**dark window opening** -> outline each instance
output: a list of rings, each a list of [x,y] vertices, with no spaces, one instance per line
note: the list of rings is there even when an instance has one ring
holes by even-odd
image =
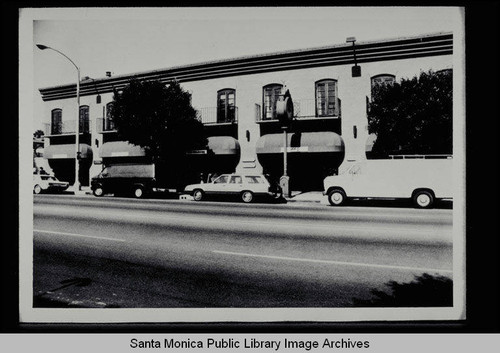
[[[337,116],[339,111],[337,95],[337,81],[332,79],[327,79],[316,82],[316,116]]]
[[[279,84],[271,84],[263,87],[263,120],[271,120],[276,119],[276,103],[281,93],[283,85]]]
[[[235,121],[235,89],[225,89],[218,91],[217,97],[217,123],[231,122]]]
[[[82,133],[88,133],[90,129],[89,116],[89,106],[80,106],[79,119],[79,132]]]
[[[51,113],[51,134],[53,135],[62,133],[62,110],[60,109],[53,109]]]

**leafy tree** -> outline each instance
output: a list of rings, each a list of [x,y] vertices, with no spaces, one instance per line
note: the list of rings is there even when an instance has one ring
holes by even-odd
[[[37,130],[33,133],[33,137],[38,138],[42,138],[40,137],[44,136],[44,132],[41,130]]]
[[[372,94],[372,101],[368,115],[369,132],[377,135],[371,155],[376,158],[384,158],[391,154],[452,154],[452,74],[451,70],[436,72],[431,71],[421,73],[419,77],[415,76],[411,79],[402,79],[400,83],[395,83],[391,85],[381,85],[374,87]]]
[[[144,148],[146,153],[157,166],[157,170],[163,171],[170,181],[174,181],[180,187],[186,171],[186,151],[206,148],[207,140],[204,134],[203,124],[197,118],[197,112],[191,105],[191,95],[182,89],[179,84],[175,81],[167,85],[157,80],[145,81],[134,79],[119,93],[115,92],[111,116],[115,125],[119,138]]]

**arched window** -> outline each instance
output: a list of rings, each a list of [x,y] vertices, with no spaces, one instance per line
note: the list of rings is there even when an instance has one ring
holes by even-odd
[[[371,84],[372,94],[375,88],[375,87],[380,86],[393,85],[395,81],[395,75],[389,74],[378,74],[380,75],[373,76],[371,79]]]
[[[279,84],[270,84],[263,87],[263,120],[269,120],[276,119],[276,102],[277,102],[282,89],[283,85]]]
[[[217,92],[217,123],[230,122],[235,122],[235,89],[222,89]]]
[[[53,135],[62,133],[62,109],[56,108],[58,109],[53,109],[51,113],[51,134]]]
[[[110,102],[106,104],[106,117],[104,123],[104,128],[103,126],[104,131],[107,131],[114,130],[114,124],[112,116],[112,111],[114,102]]]
[[[85,132],[89,132],[89,106],[85,105],[84,106],[80,106],[79,115],[79,131],[80,133]]]
[[[333,79],[323,79],[315,83],[316,99],[316,116],[339,116],[339,111],[337,95],[337,81]]]

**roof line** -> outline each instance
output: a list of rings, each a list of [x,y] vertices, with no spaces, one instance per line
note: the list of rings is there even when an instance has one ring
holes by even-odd
[[[240,61],[270,57],[275,56],[280,56],[294,54],[299,54],[304,52],[317,51],[340,48],[350,48],[352,45],[348,43],[338,44],[318,47],[314,47],[274,52],[222,59],[175,66],[165,68],[149,70],[117,75],[110,77],[104,77],[93,79],[94,83],[101,82],[113,79],[118,79],[136,76],[160,74],[169,71],[173,71],[183,69],[187,69],[200,66],[218,64],[235,61]],[[433,37],[443,35],[449,35],[454,33],[452,32],[437,32],[435,33],[431,33],[405,37],[395,37],[382,40],[376,40],[356,42],[356,45],[366,45],[396,41],[412,40],[412,39]],[[55,89],[75,85],[75,83],[69,83],[60,85],[45,87],[38,89],[42,91],[49,89]]]

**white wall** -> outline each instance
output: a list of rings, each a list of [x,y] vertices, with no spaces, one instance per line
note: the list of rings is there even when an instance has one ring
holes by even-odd
[[[284,71],[231,77],[192,82],[182,83],[182,87],[192,93],[192,104],[197,109],[217,106],[217,91],[226,88],[236,89],[236,105],[238,109],[238,138],[241,150],[241,159],[237,169],[242,170],[243,161],[255,161],[255,171],[261,171],[254,148],[260,136],[260,126],[256,123],[255,104],[262,106],[262,87],[271,83],[278,83],[286,85],[294,100],[315,99],[315,81],[329,78],[338,80],[338,95],[342,102],[342,135],[345,145],[346,156],[345,161],[365,159],[365,145],[367,137],[366,96],[370,96],[370,78],[378,74],[387,73],[395,75],[397,81],[403,78],[410,78],[430,69],[436,71],[447,68],[452,68],[452,55],[440,56],[359,64],[362,70],[362,76],[355,78],[351,77],[351,68],[352,64],[348,65]],[[112,93],[101,94],[102,100],[101,104],[96,104],[96,96],[89,96],[81,97],[80,105],[88,105],[91,124],[92,138],[92,147],[94,154],[94,161],[99,155],[99,149],[96,145],[96,139],[102,147],[102,134],[97,133],[96,118],[103,118],[103,107],[112,100]],[[45,122],[50,123],[52,109],[59,108],[63,109],[62,117],[63,121],[77,120],[76,98],[45,102]],[[91,178],[101,170],[101,165],[93,165],[90,172]],[[357,139],[353,135],[353,126],[357,126]],[[247,129],[250,134],[250,140],[245,139]]]

